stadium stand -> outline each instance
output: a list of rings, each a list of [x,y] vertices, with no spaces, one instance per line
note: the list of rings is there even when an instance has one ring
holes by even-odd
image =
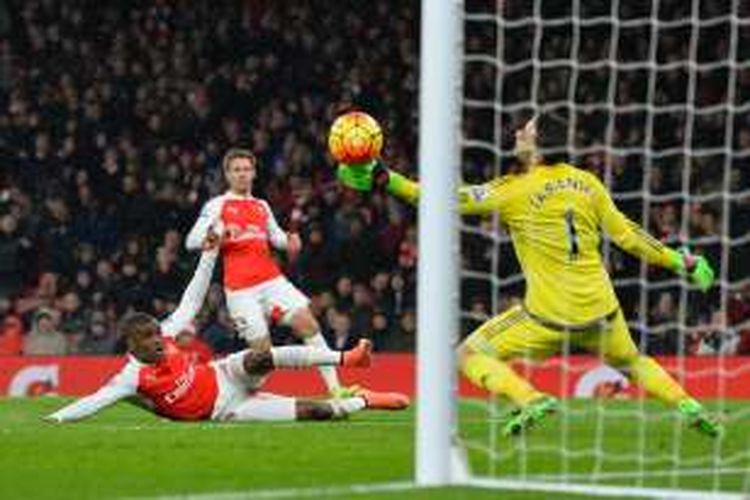
[[[413,2],[356,2],[357,9],[330,10],[318,17],[307,2],[138,1],[89,9],[86,2],[15,1],[17,16],[0,33],[0,354],[17,354],[21,335],[26,346],[44,318],[66,342],[37,342],[52,353],[99,354],[123,350],[114,336],[116,320],[131,307],[161,316],[173,307],[196,259],[183,249],[182,239],[203,201],[223,190],[219,160],[227,146],[248,145],[261,159],[256,193],[268,199],[282,225],[300,223],[305,248],[297,262],[287,264],[287,272],[308,294],[332,345],[347,346],[360,336],[372,336],[379,350],[413,350],[416,253],[415,212],[378,193],[365,197],[338,187],[324,141],[328,126],[339,111],[360,106],[378,118],[387,133],[385,158],[392,167],[412,174],[416,148],[417,50],[418,10]],[[735,294],[727,311],[717,311],[715,296],[696,307],[690,322],[706,327],[691,334],[689,349],[694,354],[727,353],[750,354],[750,330],[726,340],[714,327],[725,313],[731,326],[750,316],[750,284]],[[219,354],[237,349],[218,283],[199,320],[200,335]],[[679,201],[668,201],[651,209],[650,230],[668,240],[677,238]],[[642,157],[614,157],[614,190],[627,191],[642,185]],[[677,156],[656,164],[649,188],[656,194],[679,190]],[[641,144],[643,113],[634,112],[617,122],[616,145]],[[692,209],[690,224],[698,235],[719,236],[716,213],[709,203]],[[669,148],[681,129],[679,116],[664,113],[653,143],[656,150]],[[676,315],[674,299],[668,289],[655,297],[649,311],[651,323],[668,322]],[[750,197],[732,202],[732,236],[750,232]],[[650,353],[674,353],[678,331],[666,329],[644,341]],[[719,70],[702,81],[697,95],[702,100],[716,99],[715,89],[724,86],[726,75]],[[643,89],[636,72],[625,72],[618,91],[618,99],[636,98]],[[693,168],[696,184],[711,192],[721,182],[708,164]],[[477,72],[464,83],[476,96],[492,90],[494,75]],[[673,69],[659,99],[680,100],[682,69]],[[595,145],[601,117],[591,114],[580,133],[581,145]],[[733,170],[733,191],[750,185],[746,156]],[[470,181],[488,177],[492,165],[468,157]],[[464,293],[478,319],[489,313],[488,297]],[[737,123],[737,148],[750,149],[750,120]],[[616,276],[632,275],[634,262],[617,254],[612,266]],[[737,78],[739,95],[750,95],[750,69],[740,69]],[[583,73],[593,96],[602,86],[600,72]],[[594,32],[581,48],[582,60],[599,50]],[[606,153],[587,154],[581,163],[597,171]],[[749,256],[736,255],[737,275],[748,276]],[[636,37],[626,47],[635,59],[647,42]],[[518,54],[528,54],[529,37],[513,38]],[[628,316],[639,305],[623,290],[623,302]],[[465,259],[487,259],[464,241]],[[698,135],[710,142],[712,122],[706,118]],[[555,94],[555,78],[548,78],[543,94]],[[502,98],[509,104],[527,98],[511,92]],[[483,127],[481,122],[468,122],[467,130]],[[563,37],[549,51],[564,49]],[[288,337],[281,329],[275,333],[283,343]],[[707,59],[713,48],[700,47]]]

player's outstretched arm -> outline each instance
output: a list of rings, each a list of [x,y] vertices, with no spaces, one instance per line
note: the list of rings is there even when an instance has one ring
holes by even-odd
[[[601,227],[613,240],[622,249],[650,263],[669,269],[682,276],[687,276],[689,280],[705,292],[712,286],[714,279],[714,271],[705,257],[692,254],[688,249],[674,250],[664,245],[639,225],[627,218],[615,205],[606,189],[597,181],[595,185],[594,201],[600,218]]]
[[[337,177],[342,184],[359,191],[369,191],[379,187],[385,188],[392,195],[412,205],[416,205],[420,195],[420,187],[418,183],[399,173],[390,169],[381,162],[374,161],[367,164],[359,165],[338,164]],[[458,190],[459,212],[464,215],[485,215],[496,211],[499,198],[494,195],[493,183],[477,185],[462,185]]]
[[[165,320],[161,322],[161,328],[162,334],[169,336],[175,336],[188,326],[198,313],[203,305],[208,290],[210,286],[212,276],[218,254],[218,250],[208,250],[203,252],[193,275],[179,302],[178,306]]]
[[[403,175],[388,168],[382,162],[374,161],[365,164],[357,165],[338,164],[337,177],[342,184],[359,191],[370,191],[376,188],[385,188],[389,193],[402,200],[413,205],[417,203],[419,196],[419,184]]]
[[[137,394],[137,374],[135,365],[128,364],[120,373],[111,379],[109,383],[90,395],[82,398],[43,418],[45,421],[58,423],[81,420],[91,416],[105,408],[121,400]]]

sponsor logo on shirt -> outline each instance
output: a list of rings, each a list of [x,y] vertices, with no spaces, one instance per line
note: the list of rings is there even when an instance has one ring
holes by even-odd
[[[230,223],[226,225],[225,234],[227,241],[239,241],[253,239],[267,240],[267,233],[259,226],[254,224],[248,224],[247,226],[243,227],[237,224]]]
[[[173,404],[187,393],[193,385],[195,378],[195,370],[194,365],[190,364],[185,373],[179,376],[175,382],[176,386],[173,390],[165,394],[164,399],[166,403]]]

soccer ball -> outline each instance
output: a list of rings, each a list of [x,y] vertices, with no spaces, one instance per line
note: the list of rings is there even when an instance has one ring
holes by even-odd
[[[328,139],[328,146],[331,154],[337,162],[348,164],[362,164],[377,158],[380,154],[383,143],[383,135],[380,126],[376,120],[364,112],[354,111],[341,115],[335,120],[330,129]]]

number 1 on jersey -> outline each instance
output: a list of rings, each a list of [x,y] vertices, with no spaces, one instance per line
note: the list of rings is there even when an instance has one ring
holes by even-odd
[[[575,218],[573,208],[568,208],[565,213],[566,233],[567,233],[569,253],[569,260],[576,260],[579,255],[579,247],[578,236],[575,224]]]

